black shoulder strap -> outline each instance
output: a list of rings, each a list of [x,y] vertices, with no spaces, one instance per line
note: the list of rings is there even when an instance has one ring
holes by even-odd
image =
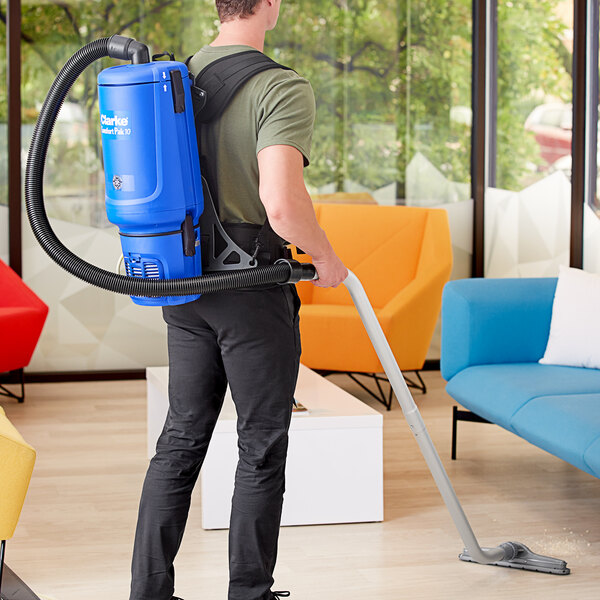
[[[194,120],[197,128],[219,117],[237,92],[247,81],[260,72],[275,68],[293,70],[279,64],[257,50],[249,50],[217,59],[202,69],[195,77],[192,83],[192,101],[194,112]],[[208,261],[204,268],[207,272],[256,266],[258,262],[254,260],[257,252],[264,250],[275,253],[277,247],[281,247],[283,240],[273,232],[267,219],[256,236],[256,252],[251,257],[235,243],[223,228],[218,219],[218,195],[212,179],[213,171],[203,158],[198,135],[198,142],[206,205],[200,219],[201,231],[211,232],[207,239],[214,241],[217,237],[217,228],[222,239],[226,241],[227,251],[217,255],[214,249],[204,248],[203,253],[203,261]],[[241,260],[230,265],[222,256],[236,254]],[[184,63],[189,67],[190,57]]]
[[[194,107],[194,115],[196,123],[207,123],[220,116],[238,90],[250,79],[255,75],[266,70],[276,68],[287,70],[292,69],[281,65],[257,50],[249,50],[217,59],[201,70],[195,77],[192,89],[192,99]]]

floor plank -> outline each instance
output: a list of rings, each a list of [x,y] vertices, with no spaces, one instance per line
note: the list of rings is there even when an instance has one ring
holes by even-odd
[[[444,383],[437,371],[423,374],[430,392],[414,396],[480,544],[490,546],[512,539],[524,542],[535,551],[567,559],[573,573],[568,578],[463,563],[456,559],[462,544],[397,404],[388,413],[346,377],[332,377],[334,381],[384,414],[385,521],[381,523],[282,528],[275,589],[291,589],[294,600],[423,599],[486,598],[495,599],[596,599],[600,597],[600,481],[493,425],[459,423],[458,461],[450,461],[451,400],[444,391]],[[127,600],[130,556],[139,496],[147,462],[145,455],[145,383],[138,381],[28,385],[25,404],[0,399],[10,419],[38,452],[35,471],[16,534],[7,544],[7,564],[38,593],[53,600]],[[177,594],[188,600],[225,600],[227,585],[227,531],[202,531],[198,494],[193,503],[188,527],[177,562]]]

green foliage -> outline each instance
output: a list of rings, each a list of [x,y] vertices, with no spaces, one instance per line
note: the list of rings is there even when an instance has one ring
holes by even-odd
[[[339,191],[349,179],[371,189],[396,181],[400,198],[404,189],[406,169],[415,153],[420,152],[451,180],[468,183],[470,179],[470,128],[464,119],[453,118],[453,109],[465,109],[471,106],[471,28],[472,0],[398,0],[391,2],[372,0],[289,0],[284,4],[279,26],[268,38],[269,49],[278,59],[288,63],[310,80],[315,90],[318,108],[315,135],[315,158],[308,174],[309,182],[316,187],[333,182]],[[557,0],[499,0],[499,42],[498,145],[497,152],[498,186],[517,189],[530,173],[532,165],[540,165],[539,149],[531,134],[524,130],[524,122],[530,110],[549,95],[568,102],[572,83],[569,74],[571,56],[561,41],[566,26],[556,16]]]
[[[215,4],[210,0],[147,0],[142,3],[125,1],[116,3],[111,0],[97,0],[93,2],[72,2],[52,1],[22,5],[22,116],[24,124],[35,123],[46,94],[58,72],[70,56],[81,47],[94,40],[115,34],[128,35],[144,41],[154,53],[170,51],[180,60],[195,52],[198,48],[217,34]],[[57,136],[53,137],[48,159],[53,184],[59,188],[71,181],[80,181],[83,190],[92,185],[103,185],[97,176],[101,159],[96,80],[98,72],[115,62],[107,58],[92,65],[80,76],[65,101],[76,104],[84,110],[83,135],[69,143]],[[90,148],[96,160],[90,159]],[[70,169],[64,169],[65,164],[71,165]]]
[[[377,138],[364,136],[370,131],[382,132],[381,124],[387,124],[393,131],[397,107],[396,96],[390,89],[390,83],[396,76],[400,51],[397,34],[397,8],[395,4],[375,0],[299,1],[290,0],[283,4],[279,25],[267,38],[267,50],[278,60],[290,65],[312,82],[317,102],[317,115],[313,146],[313,162],[307,173],[309,182],[315,188],[334,182],[337,189],[342,189],[345,181],[352,180],[370,188],[380,187],[395,180],[395,160],[398,150],[394,132],[390,143],[378,144]]]
[[[471,105],[471,0],[283,0],[279,26],[267,35],[266,52],[312,81],[318,108],[311,164],[306,179],[313,189],[329,185],[341,191],[350,181],[372,190],[395,183],[399,197],[403,197],[407,166],[418,151],[450,179],[462,183],[470,180],[470,128],[464,115]],[[182,60],[215,37],[219,26],[213,0],[171,0],[66,2],[55,0],[41,0],[22,4],[23,122],[34,123],[48,88],[68,57],[89,41],[116,33],[133,36],[149,44],[153,52],[171,51]],[[571,94],[570,55],[561,41],[565,27],[556,15],[557,0],[499,0],[498,186],[517,189],[534,165],[540,165],[538,146],[523,126],[529,110],[549,96],[568,102]],[[82,143],[92,151],[99,168],[99,142],[96,76],[110,61],[90,67],[75,85],[67,100],[81,105],[87,130]],[[56,166],[78,160],[72,146],[56,143]],[[0,92],[0,120],[6,120],[6,95]],[[0,22],[0,53],[5,51],[5,26]],[[88,174],[94,168],[88,157],[81,169]],[[0,60],[0,76],[5,76],[6,60]],[[456,109],[463,108],[463,119],[454,117]],[[0,3],[0,15],[4,17],[6,3]],[[65,169],[67,181],[73,171]]]
[[[413,1],[408,0],[402,4],[406,9],[406,27],[402,32],[406,38],[407,52],[406,64],[399,77],[406,90],[406,96],[400,100],[398,127],[406,132],[405,151],[398,162],[399,180],[403,180],[402,174],[416,152],[420,152],[452,181],[468,182],[470,178],[470,128],[464,123],[451,118],[452,107],[471,107],[471,0],[461,0],[453,2],[421,0]]]
[[[534,136],[524,130],[525,120],[532,109],[549,97],[567,103],[571,101],[572,91],[572,80],[570,75],[571,59],[562,42],[566,27],[556,16],[557,0],[499,0],[498,11],[498,99],[498,122],[497,187],[514,190],[522,189],[524,178],[531,177],[531,166],[541,169],[543,164]]]
[[[210,0],[147,0],[142,3],[125,1],[116,3],[111,0],[98,0],[93,2],[41,2],[37,4],[24,4],[22,18],[23,107],[25,121],[35,121],[40,105],[56,74],[67,60],[77,49],[94,40],[115,34],[128,35],[144,41],[156,53],[168,50],[181,60],[196,50],[201,38],[203,43],[216,34],[214,3]],[[98,72],[113,62],[107,59],[103,64],[92,65],[77,81],[69,97],[69,101],[78,102],[91,113],[96,103],[96,79]]]

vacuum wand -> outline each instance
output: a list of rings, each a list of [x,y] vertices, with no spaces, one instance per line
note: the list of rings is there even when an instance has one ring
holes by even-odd
[[[519,542],[507,542],[495,548],[482,548],[476,538],[459,501],[444,467],[426,428],[425,424],[415,403],[362,285],[354,273],[350,271],[344,283],[350,294],[403,412],[454,522],[465,545],[465,551],[458,557],[465,561],[557,574],[566,575],[570,573],[565,561],[536,554]]]

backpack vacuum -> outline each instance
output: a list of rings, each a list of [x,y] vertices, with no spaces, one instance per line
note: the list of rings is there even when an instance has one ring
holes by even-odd
[[[86,282],[106,290],[131,295],[136,304],[147,305],[181,304],[197,299],[201,293],[278,283],[282,284],[314,279],[316,271],[312,265],[284,259],[273,265],[261,266],[247,262],[248,269],[233,269],[231,265],[222,265],[222,271],[202,276],[199,218],[215,212],[204,209],[204,198],[191,95],[191,84],[187,67],[178,61],[151,61],[148,47],[131,38],[116,35],[91,42],[76,52],[66,63],[51,86],[34,129],[26,169],[25,191],[27,214],[36,239],[51,258],[70,273]],[[80,74],[95,61],[107,56],[132,63],[105,69],[98,77],[101,128],[105,174],[107,217],[118,226],[127,276],[113,273],[89,264],[68,250],[52,231],[44,206],[43,189],[44,166],[52,130],[65,97]],[[229,237],[228,248],[237,247]]]
[[[220,224],[214,222],[215,211],[201,177],[192,104],[190,77],[186,65],[176,61],[151,61],[147,46],[130,38],[117,35],[92,42],[76,52],[59,73],[46,98],[33,134],[27,164],[25,189],[27,212],[32,229],[41,246],[54,261],[74,276],[103,289],[131,296],[138,305],[178,304],[195,300],[201,294],[277,283],[283,284],[316,279],[314,265],[283,259],[268,267],[240,261],[245,268],[233,268],[221,261],[221,271],[202,275],[201,244],[202,216],[211,215],[209,236],[214,236]],[[127,276],[112,273],[87,263],[64,247],[51,229],[44,206],[43,191],[43,174],[50,136],[60,108],[71,86],[87,66],[106,56],[132,62],[103,70],[98,77],[100,115],[105,173],[107,214],[110,221],[118,226]],[[506,542],[494,548],[481,548],[472,530],[361,283],[350,271],[345,283],[401,407],[465,546],[459,558],[465,561],[564,575],[571,573],[565,561],[536,554],[519,542]],[[195,94],[205,102],[206,94],[201,88]]]

